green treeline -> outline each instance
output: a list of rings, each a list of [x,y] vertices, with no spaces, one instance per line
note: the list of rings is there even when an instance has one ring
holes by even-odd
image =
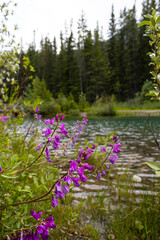
[[[79,20],[78,25],[78,39],[76,42],[72,29],[66,38],[61,31],[60,36],[60,50],[58,51],[55,37],[53,42],[47,37],[41,40],[40,49],[37,51],[34,41],[29,47],[27,53],[31,63],[35,70],[34,77],[38,77],[41,81],[44,80],[47,87],[55,99],[61,94],[67,96],[72,95],[77,103],[80,95],[83,94],[88,102],[92,103],[101,97],[114,95],[117,101],[125,101],[134,98],[137,92],[140,92],[145,81],[150,78],[149,62],[150,58],[146,55],[150,50],[150,46],[148,46],[148,39],[143,36],[144,32],[144,28],[138,28],[139,21],[142,21],[144,15],[151,12],[153,8],[158,10],[160,3],[153,0],[143,0],[141,18],[138,22],[136,16],[136,10],[135,6],[129,10],[124,9],[120,13],[119,20],[115,19],[114,10],[113,6],[112,9],[108,33],[109,33],[107,41],[104,39],[98,26],[95,29],[92,33],[88,28],[83,14]]]

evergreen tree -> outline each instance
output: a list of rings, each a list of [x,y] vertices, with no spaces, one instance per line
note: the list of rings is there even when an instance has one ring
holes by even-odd
[[[58,81],[57,70],[57,50],[56,39],[54,36],[53,44],[53,48],[52,46],[53,50],[53,54],[52,65],[52,75],[51,80],[52,78],[52,90],[53,96],[57,96],[56,95],[58,89],[57,85]]]
[[[101,96],[106,94],[106,83],[108,79],[109,69],[107,68],[108,66],[105,60],[105,55],[103,51],[102,52],[102,47],[103,45],[99,35],[99,28],[97,27],[94,32],[94,37],[93,52],[91,61],[92,65],[92,72],[88,87],[88,97],[90,102],[93,102]]]
[[[56,95],[57,97],[59,92],[60,94],[60,92],[64,94],[65,94],[66,90],[65,88],[66,80],[65,74],[66,68],[66,51],[63,37],[63,33],[61,31],[60,36],[60,51],[57,57],[57,91]]]
[[[114,11],[114,7],[112,4],[112,9],[110,22],[109,29],[109,38],[107,46],[108,50],[109,64],[111,75],[111,82],[109,86],[108,86],[109,88],[107,90],[107,94],[109,95],[113,95],[111,94],[115,93],[114,87],[115,85],[115,54],[116,38],[116,27]]]
[[[73,35],[73,34],[72,30],[71,33],[69,37],[66,42],[66,64],[65,75],[66,79],[65,86],[66,91],[65,94],[68,95],[70,94],[68,93],[73,93],[71,94],[75,97],[79,97],[77,95],[79,87],[78,69],[78,68],[75,56],[75,43]]]
[[[80,87],[80,91],[83,93],[85,90],[84,84],[85,86],[84,80],[85,82],[84,73],[84,67],[83,56],[84,42],[87,35],[87,26],[86,19],[84,17],[83,11],[80,19],[79,18],[78,25],[78,41],[77,45],[78,49],[78,63],[79,71]]]
[[[88,31],[86,38],[84,40],[84,51],[83,49],[84,65],[84,94],[86,94],[87,101],[89,101],[90,103],[91,99],[90,93],[89,91],[90,81],[92,77],[93,71],[92,61],[93,55],[93,42],[92,35],[91,31]]]

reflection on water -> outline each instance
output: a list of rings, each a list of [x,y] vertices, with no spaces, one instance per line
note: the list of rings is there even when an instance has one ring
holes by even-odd
[[[148,124],[147,117],[106,117],[104,118],[99,118],[89,119],[88,123],[84,130],[79,139],[82,144],[87,138],[89,143],[93,143],[96,135],[99,136],[107,136],[110,132],[117,131],[117,135],[119,136],[119,140],[122,144],[121,152],[117,161],[115,165],[114,172],[111,173],[109,182],[103,178],[98,182],[93,178],[88,180],[88,182],[82,185],[81,188],[74,188],[73,193],[76,198],[86,198],[89,194],[95,196],[100,190],[100,194],[105,194],[107,198],[112,195],[116,196],[116,190],[117,192],[116,183],[114,176],[115,174],[122,175],[127,169],[129,174],[130,178],[135,174],[142,178],[142,183],[134,184],[134,190],[136,194],[146,193],[142,189],[142,185],[148,189],[158,180],[154,173],[146,166],[145,161],[155,161],[160,162],[159,153],[158,149],[155,143]],[[159,138],[160,130],[160,117],[149,117],[152,124],[153,130],[157,139]],[[66,119],[66,129],[71,130],[77,120],[73,119]],[[26,120],[23,127],[29,124],[29,120]],[[45,125],[41,124],[40,129],[44,129]],[[73,154],[72,150],[69,154]],[[123,185],[120,186],[123,188]]]

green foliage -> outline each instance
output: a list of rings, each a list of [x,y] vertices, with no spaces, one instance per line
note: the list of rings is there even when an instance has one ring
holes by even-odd
[[[81,91],[81,94],[79,96],[79,100],[78,104],[80,111],[84,111],[86,107],[87,108],[89,106],[88,102],[87,102],[85,94],[84,95]]]
[[[58,104],[59,104],[61,108],[61,112],[69,113],[70,109],[75,109],[77,108],[77,104],[75,102],[72,94],[70,93],[69,97],[67,98],[64,94],[60,93],[62,94],[59,94],[57,99],[56,100]]]
[[[114,103],[114,96],[113,96],[109,98],[103,97],[99,99],[93,104],[92,109],[90,114],[96,115],[99,116],[112,116],[116,114]]]
[[[25,97],[28,101],[29,100],[33,102],[38,98],[42,100],[46,100],[47,101],[51,100],[52,96],[52,95],[48,89],[47,89],[45,81],[42,79],[41,81],[37,76],[36,78],[32,80],[32,85],[28,85],[26,95],[25,93]]]
[[[149,96],[145,96],[147,95],[149,91],[153,90],[153,85],[151,81],[147,80],[146,80],[143,85],[140,93],[139,91],[136,95],[135,101],[137,104],[141,104],[145,101],[150,99],[150,98]]]
[[[160,177],[160,164],[159,164],[155,162],[146,162],[147,165],[153,170],[154,170],[157,176]]]
[[[59,102],[56,101],[52,96],[51,92],[47,89],[46,84],[44,80],[41,80],[37,77],[33,79],[32,84],[32,85],[30,84],[28,85],[26,94],[25,95],[23,103],[24,103],[24,108],[25,112],[32,113],[34,112],[36,106],[39,105],[41,106],[41,114],[45,115],[52,116],[59,112],[61,112],[61,108]]]
[[[14,90],[14,86],[16,83],[16,76],[17,72],[19,69],[19,60],[17,56],[17,47],[15,43],[14,36],[9,32],[7,24],[7,20],[10,15],[13,15],[13,9],[16,4],[11,1],[6,1],[5,3],[1,3],[0,6],[1,19],[0,26],[0,86],[1,90],[0,91],[0,95],[3,100],[3,101],[7,102],[10,100],[8,99],[10,90],[12,89],[12,93]],[[11,87],[11,89],[8,88]]]
[[[116,209],[112,210],[110,207],[107,214],[108,218],[108,225],[106,229],[106,235],[107,239],[115,239],[119,240],[128,239],[132,240],[137,239],[148,240],[152,239],[153,240],[159,240],[159,230],[160,210],[159,206],[160,202],[160,198],[159,194],[157,195],[150,195],[146,189],[144,185],[143,188],[147,193],[141,194],[137,199],[137,195],[134,192],[134,184],[131,180],[128,174],[122,176],[119,180],[119,199],[116,205]],[[118,180],[119,176],[115,177],[115,179]],[[113,238],[109,238],[112,234]],[[110,203],[112,205],[112,199]]]
[[[154,71],[151,72],[152,76],[152,78],[154,82],[153,87],[154,85],[154,90],[150,90],[147,96],[151,96],[153,100],[154,99],[160,100],[160,49],[159,51],[160,43],[160,16],[156,15],[156,10],[153,9],[152,14],[145,15],[146,18],[150,20],[146,21],[144,21],[139,24],[139,27],[144,26],[145,24],[146,28],[145,35],[149,37],[150,39],[149,43],[152,48],[152,52],[149,52],[148,55],[150,56],[150,60],[151,60],[150,64],[154,66]]]
[[[1,165],[3,165],[3,170],[0,175],[1,186],[0,187],[1,196],[0,203],[0,210],[2,214],[1,220],[1,229],[0,236],[5,236],[6,234],[23,227],[28,227],[34,225],[33,218],[32,221],[29,212],[33,206],[32,200],[36,198],[41,196],[49,190],[54,181],[59,175],[59,171],[51,164],[48,165],[44,159],[44,155],[39,157],[38,164],[33,166],[31,171],[20,171],[23,169],[36,159],[40,155],[35,149],[37,145],[36,144],[37,131],[35,131],[36,134],[32,136],[28,140],[23,136],[15,130],[19,127],[13,122],[9,121],[7,126],[1,122],[0,127],[0,139],[4,141],[0,141],[0,145]],[[39,208],[45,211],[48,204],[46,200],[46,202],[41,203],[39,207],[36,203],[34,207],[38,210]],[[29,141],[27,146],[26,141]],[[23,204],[24,201],[27,204]]]

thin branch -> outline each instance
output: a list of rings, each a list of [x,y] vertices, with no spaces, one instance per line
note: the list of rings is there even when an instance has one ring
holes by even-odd
[[[155,136],[152,126],[150,119],[150,115],[147,120],[148,120],[149,127],[155,142],[157,146],[159,151],[160,151],[160,146]]]

